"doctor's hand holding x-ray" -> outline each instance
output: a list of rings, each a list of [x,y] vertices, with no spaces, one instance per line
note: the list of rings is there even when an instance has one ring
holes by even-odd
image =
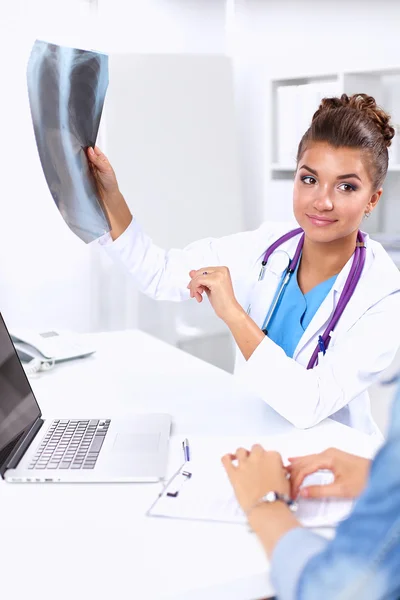
[[[388,151],[394,132],[389,116],[365,93],[349,97],[344,94],[341,98],[326,98],[321,103],[299,144],[293,188],[293,212],[299,228],[289,231],[280,224],[264,223],[256,230],[200,240],[180,249],[162,249],[151,240],[131,213],[119,189],[117,179],[110,163],[98,148],[88,150],[88,156],[102,201],[111,225],[111,232],[98,240],[111,257],[126,268],[140,291],[157,300],[182,301],[191,298],[199,302],[207,297],[216,313],[228,325],[237,345],[235,377],[252,392],[298,428],[311,427],[328,417],[382,439],[382,434],[371,416],[368,388],[391,363],[400,344],[400,273],[382,246],[360,230],[364,218],[370,215],[380,200],[388,165]]]

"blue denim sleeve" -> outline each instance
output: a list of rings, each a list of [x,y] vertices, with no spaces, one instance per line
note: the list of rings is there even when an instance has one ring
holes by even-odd
[[[399,600],[400,594],[400,398],[398,392],[393,408],[389,437],[373,462],[367,488],[356,504],[350,516],[338,526],[335,539],[327,543],[308,531],[296,529],[285,535],[276,546],[272,559],[272,580],[276,588],[279,600],[329,600],[382,600]]]
[[[271,580],[279,600],[293,600],[297,598],[296,594],[298,587],[300,577],[307,562],[315,555],[323,551],[329,541],[302,527],[299,527],[288,532],[280,539],[273,552],[271,560]]]

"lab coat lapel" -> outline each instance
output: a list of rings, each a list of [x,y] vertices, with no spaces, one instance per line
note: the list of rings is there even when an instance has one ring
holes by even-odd
[[[251,295],[251,317],[261,329],[283,275],[289,263],[289,258],[293,258],[300,236],[299,235],[285,243],[274,252],[267,263],[263,279],[256,282]],[[254,270],[253,278],[257,280],[263,255],[257,261]]]
[[[284,270],[283,268],[280,272],[270,270],[269,268],[266,268],[263,279],[257,282],[253,290],[251,301],[251,311],[250,315],[254,322],[261,328],[267,313],[272,302],[278,286],[283,274]]]
[[[296,359],[298,355],[302,350],[320,330],[324,331],[330,319],[333,315],[336,306],[338,302],[352,265],[353,257],[352,256],[338,275],[330,291],[315,314],[300,340],[292,357]]]
[[[331,289],[327,296],[315,314],[313,318],[301,337],[297,346],[294,352],[293,357],[295,360],[301,351],[320,330],[324,330],[333,314],[339,295],[335,289]]]

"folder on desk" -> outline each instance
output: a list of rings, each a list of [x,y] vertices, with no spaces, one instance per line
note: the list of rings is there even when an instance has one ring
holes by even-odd
[[[235,497],[232,487],[223,467],[217,461],[213,463],[185,463],[173,476],[165,486],[163,490],[147,512],[147,516],[195,520],[200,520],[241,524],[247,524],[247,519]],[[332,527],[348,516],[353,504],[350,500],[326,499],[322,500],[300,499],[296,516],[304,527]],[[320,472],[307,478],[306,485],[325,484],[332,482],[332,473]]]

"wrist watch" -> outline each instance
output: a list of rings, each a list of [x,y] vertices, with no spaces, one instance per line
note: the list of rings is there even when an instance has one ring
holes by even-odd
[[[293,513],[297,510],[297,502],[291,499],[289,495],[279,493],[275,491],[270,491],[262,497],[259,501],[252,506],[246,512],[247,518],[253,509],[262,504],[265,503],[271,504],[277,501],[283,501]]]

